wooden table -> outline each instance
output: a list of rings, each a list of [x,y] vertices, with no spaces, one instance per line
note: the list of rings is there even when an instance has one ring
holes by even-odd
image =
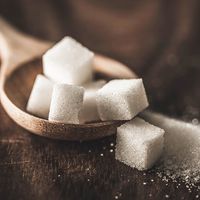
[[[57,1],[37,0],[32,1],[18,0],[0,0],[0,13],[25,32],[46,39],[55,41],[68,34],[76,38],[90,48],[101,53],[111,56],[127,64],[140,75],[144,78],[145,83],[151,104],[151,108],[157,111],[189,121],[195,118],[200,119],[200,58],[199,38],[200,32],[199,19],[200,2],[196,0],[187,1],[187,0],[169,2],[156,0],[149,2],[145,0],[136,2],[128,0],[121,1],[117,0],[106,1],[90,0],[61,0]],[[140,172],[114,160],[114,152],[115,136],[96,141],[83,143],[54,141],[31,135],[12,122],[0,105],[0,199],[104,199],[167,199],[195,199],[200,193],[194,188],[189,192],[185,185],[171,182],[166,183],[159,178],[154,171]]]

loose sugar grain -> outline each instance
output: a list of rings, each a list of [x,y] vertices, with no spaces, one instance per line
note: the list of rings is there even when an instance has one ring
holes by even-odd
[[[165,140],[164,144],[165,146],[164,151],[160,165],[158,165],[158,175],[165,179],[169,178],[175,181],[180,178],[184,182],[185,182],[191,186],[200,181],[200,167],[199,169],[200,163],[200,126],[195,125],[167,117],[163,115],[149,112],[144,112],[142,115],[143,118],[151,123],[164,129],[165,131]]]

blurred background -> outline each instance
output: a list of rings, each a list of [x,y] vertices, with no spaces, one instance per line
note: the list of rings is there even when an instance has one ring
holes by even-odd
[[[152,109],[199,125],[200,115],[200,0],[64,0],[0,0],[0,15],[18,28],[26,33],[39,38],[56,42],[66,35],[70,35],[92,50],[114,58],[126,64],[139,75],[143,78]],[[114,155],[115,136],[108,137],[100,140],[85,143],[50,140],[29,134],[11,121],[0,105],[0,199],[36,199],[40,200],[47,199],[100,199],[167,199],[196,199],[200,197],[199,188],[189,189],[185,185],[170,181],[166,183],[155,172],[145,173],[134,170],[116,161]]]
[[[132,0],[49,0],[0,0],[0,14],[19,29],[29,34],[46,40],[57,41],[66,35],[70,35],[78,40],[89,48],[95,51],[117,59],[126,64],[135,71],[138,75],[144,79],[145,84],[151,104],[151,108],[157,111],[189,121],[197,124],[200,117],[199,109],[200,107],[200,1],[196,0],[175,0],[171,1],[159,0],[142,0],[138,1]]]

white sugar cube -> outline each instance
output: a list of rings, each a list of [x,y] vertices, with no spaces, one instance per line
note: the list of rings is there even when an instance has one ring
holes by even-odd
[[[51,100],[52,93],[53,89],[53,83],[48,79],[42,75],[37,75],[27,104],[27,108],[26,108],[28,112],[37,116],[40,117],[47,119],[48,117]]]
[[[43,70],[45,75],[52,80],[57,83],[63,83],[79,85],[86,82],[91,80],[92,78],[93,71],[92,69],[94,53],[92,52],[70,37],[66,37],[63,39],[58,43],[46,52],[43,56]]]
[[[96,101],[97,91],[107,82],[104,80],[99,80],[94,82],[88,83],[82,86],[86,89],[85,90],[83,104],[83,105],[80,112],[79,117],[81,123],[93,121],[97,121],[100,120],[99,114],[98,114]]]
[[[49,118],[50,121],[60,122],[64,123],[77,124],[79,123],[79,118],[78,118],[81,107],[83,102],[84,88],[79,86],[64,84],[55,84],[53,90],[51,103],[50,107]]]
[[[119,127],[117,131],[116,149],[115,154],[116,159],[122,162],[131,167],[136,168],[139,170],[144,170],[148,169],[153,166],[153,165],[158,159],[162,153],[163,149],[164,135],[164,130],[152,125],[140,118],[136,118]]]
[[[129,120],[131,119],[148,106],[148,102],[143,84],[143,83],[142,79],[125,79],[123,80],[113,80],[109,82],[98,91],[97,100],[98,111],[100,115],[101,120],[105,121],[106,120]]]

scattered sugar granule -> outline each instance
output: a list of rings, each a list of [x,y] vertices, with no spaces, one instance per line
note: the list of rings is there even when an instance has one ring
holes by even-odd
[[[97,81],[91,82],[83,85],[83,86],[85,90],[83,101],[83,105],[80,111],[79,116],[80,123],[90,122],[92,121],[96,121],[100,120],[99,113],[98,114],[96,99],[97,95],[97,91],[104,85],[105,85],[106,81],[104,80],[99,80]]]
[[[78,119],[79,112],[81,108],[83,100],[84,89],[81,87],[72,85],[64,84],[55,84],[53,90],[51,103],[50,107],[49,118],[50,121],[60,122],[64,123],[77,124],[79,123],[79,117]]]
[[[53,83],[43,75],[37,75],[27,104],[27,108],[26,108],[28,112],[42,118],[48,119],[48,116],[50,107],[51,99],[53,88]]]
[[[143,118],[151,123],[164,129],[165,131],[165,135],[164,146],[165,146],[162,158],[162,161],[158,167],[158,171],[160,169],[160,173],[162,177],[168,177],[175,181],[179,178],[184,182],[192,186],[196,183],[200,181],[200,167],[199,169],[200,163],[200,130],[199,126],[188,123],[167,117],[163,115],[146,111],[142,113]]]
[[[106,84],[99,90],[98,89],[97,100],[97,104],[98,110],[100,117],[100,119],[104,121],[109,120],[129,120],[131,119],[148,106],[148,102],[142,79],[119,79],[117,80],[112,80]]]
[[[140,170],[145,170],[151,168],[156,161],[157,161],[161,154],[163,149],[163,140],[164,130],[163,130],[144,121],[144,120],[137,117],[130,121],[124,124],[118,128],[117,133],[116,145],[115,158],[120,161],[131,167],[136,168]]]
[[[70,37],[64,37],[63,39],[50,49],[43,55],[43,71],[46,76],[52,80],[57,83],[63,83],[79,85],[92,80],[93,72],[92,67],[93,63],[94,53],[92,52],[72,38]]]
[[[113,147],[114,145],[114,143],[110,143],[110,146]]]
[[[169,199],[167,198],[171,197],[167,194],[165,196],[165,198]]]

